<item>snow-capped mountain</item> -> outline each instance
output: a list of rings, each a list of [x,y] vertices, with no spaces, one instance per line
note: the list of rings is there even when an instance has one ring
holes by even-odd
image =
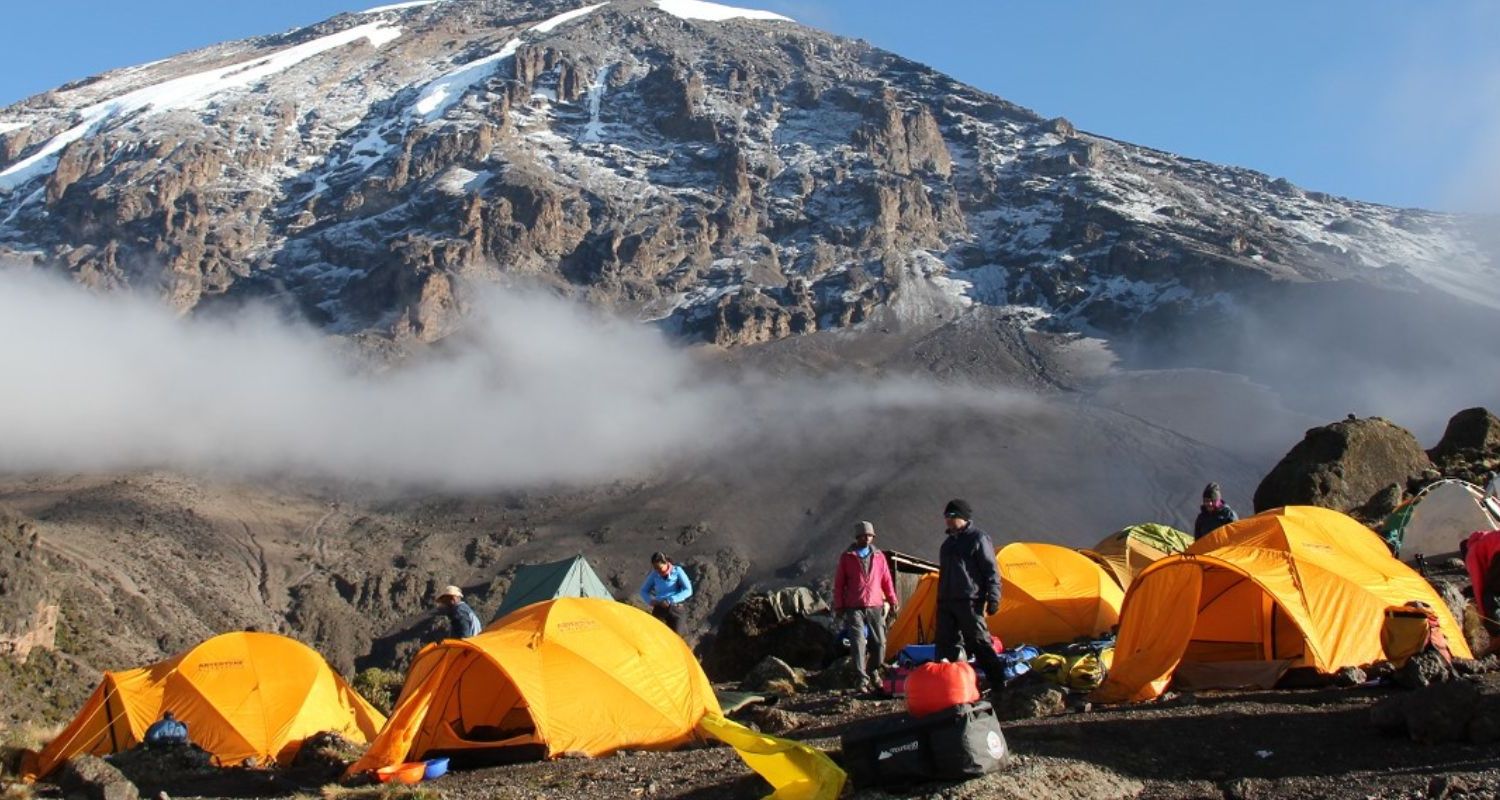
[[[0,252],[70,271],[86,284],[156,286],[182,310],[220,299],[266,297],[289,302],[333,333],[384,331],[434,340],[453,329],[466,281],[516,275],[553,284],[694,338],[740,345],[858,324],[877,313],[903,321],[941,319],[969,305],[1015,306],[1064,328],[1122,332],[1151,314],[1234,304],[1238,292],[1270,285],[1343,280],[1394,288],[1428,285],[1500,309],[1498,269],[1465,235],[1463,219],[1324,196],[1250,170],[1209,164],[1079,131],[1065,119],[1047,119],[896,55],[770,14],[691,0],[617,0],[582,6],[563,0],[429,0],[383,6],[286,33],[225,44],[80,81],[0,110]]]

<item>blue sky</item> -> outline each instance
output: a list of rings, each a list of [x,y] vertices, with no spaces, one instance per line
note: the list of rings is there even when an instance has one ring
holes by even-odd
[[[816,27],[868,40],[1046,115],[1064,115],[1085,130],[1204,159],[1246,166],[1316,189],[1384,203],[1448,209],[1500,211],[1500,46],[1500,3],[1466,0],[1417,3],[1388,0],[1263,0],[1259,2],[1014,0],[944,0],[940,3],[887,0],[748,0],[742,4],[778,10]],[[36,34],[10,37],[0,53],[0,105],[103,70],[149,61],[218,41],[283,30],[384,0],[257,0],[253,2],[204,2],[200,0],[52,0],[44,3],[18,3],[5,10],[9,29]]]

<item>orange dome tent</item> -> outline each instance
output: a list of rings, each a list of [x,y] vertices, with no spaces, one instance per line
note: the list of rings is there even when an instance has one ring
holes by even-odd
[[[996,614],[988,618],[989,630],[1009,645],[1020,644],[1046,645],[1107,633],[1117,621],[1124,592],[1100,566],[1075,550],[1051,544],[1013,543],[999,549],[996,558],[1002,582],[1002,601]],[[924,576],[896,619],[889,634],[888,653],[893,657],[906,645],[933,641],[938,573]]]
[[[1461,630],[1444,602],[1421,576],[1391,555],[1383,541],[1366,527],[1339,512],[1315,507],[1293,506],[1268,511],[1223,527],[1196,542],[1186,553],[1157,561],[1137,576],[1125,601],[1113,667],[1095,697],[1104,702],[1142,701],[1160,696],[1174,676],[1189,678],[1196,686],[1265,685],[1289,667],[1311,667],[1326,673],[1383,659],[1381,632],[1386,608],[1422,600],[1436,613],[1455,657],[1471,657]]]
[[[439,754],[508,750],[513,755],[552,757],[566,752],[600,756],[621,749],[668,749],[690,741],[703,714],[721,711],[711,686],[687,645],[672,631],[636,608],[603,599],[564,598],[525,606],[469,639],[450,639],[424,648],[413,662],[391,720],[350,774]]]
[[[760,735],[724,718],[711,685],[687,644],[667,627],[638,608],[600,598],[561,598],[524,606],[492,624],[480,635],[429,645],[417,655],[390,720],[361,759],[348,768],[349,776],[409,761],[446,755],[476,763],[509,761],[569,754],[600,756],[624,749],[670,749],[707,735],[727,742],[787,800],[837,797],[846,776],[824,753],[802,744]]]
[[[385,718],[347,685],[316,651],[293,639],[271,633],[243,632],[218,635],[179,655],[150,666],[107,674],[72,722],[39,753],[27,753],[22,772],[29,780],[44,777],[65,761],[78,754],[108,755],[141,744],[147,728],[169,710],[188,726],[192,741],[227,766],[247,761],[288,764],[305,738],[320,731],[335,731],[360,744],[374,738]]]

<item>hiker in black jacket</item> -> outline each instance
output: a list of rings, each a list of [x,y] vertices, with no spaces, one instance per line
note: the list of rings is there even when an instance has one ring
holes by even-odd
[[[1004,686],[1004,664],[994,649],[985,617],[997,612],[1000,604],[1001,586],[993,543],[987,534],[971,523],[972,509],[966,501],[955,499],[947,504],[944,513],[947,537],[940,549],[940,570],[937,594],[935,642],[937,658],[958,661],[967,653],[973,657],[990,682],[992,697],[997,696]]]

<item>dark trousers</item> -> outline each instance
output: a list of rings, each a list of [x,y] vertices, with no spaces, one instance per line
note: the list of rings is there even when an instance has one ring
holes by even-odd
[[[843,613],[843,622],[849,631],[854,663],[861,678],[867,681],[878,676],[885,659],[886,631],[883,607],[869,607],[867,608],[846,609]]]
[[[995,651],[983,612],[984,601],[940,601],[936,604],[935,651],[936,658],[954,661],[964,660],[965,652],[973,657],[988,679],[993,690],[999,691],[1004,686],[1004,663]]]
[[[657,605],[652,607],[652,614],[656,619],[660,620],[665,624],[675,633],[680,633],[681,615],[680,606],[674,605]]]

